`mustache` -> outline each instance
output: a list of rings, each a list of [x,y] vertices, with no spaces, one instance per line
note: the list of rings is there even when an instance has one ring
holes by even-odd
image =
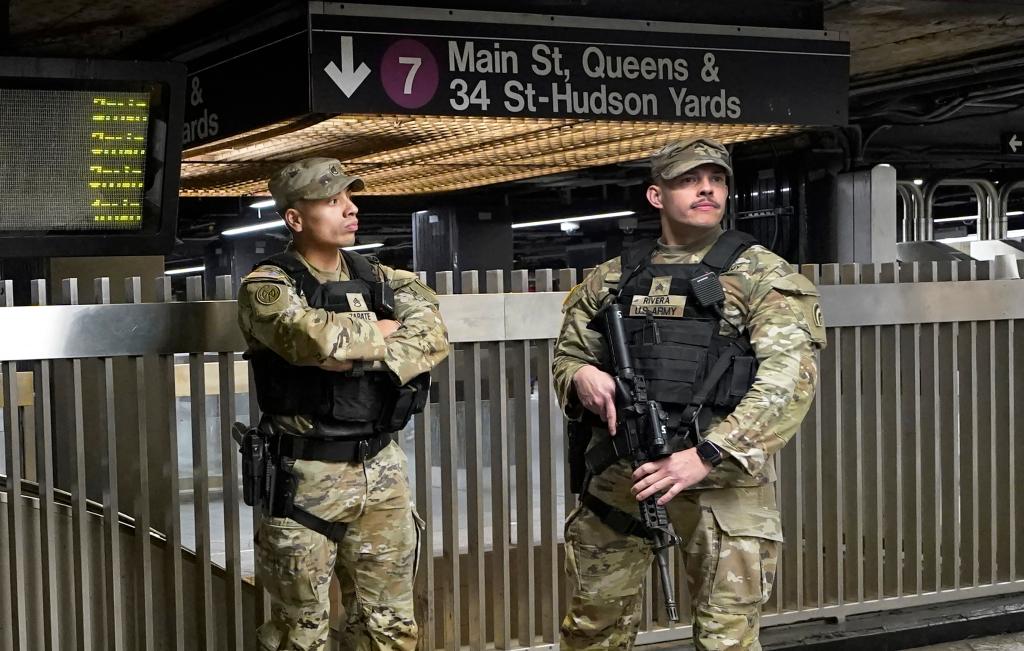
[[[722,207],[718,202],[711,199],[701,199],[691,204],[691,208],[694,208],[700,205],[709,204],[717,208]]]

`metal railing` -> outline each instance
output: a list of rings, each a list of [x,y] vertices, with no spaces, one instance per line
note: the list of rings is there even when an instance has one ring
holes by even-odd
[[[204,300],[199,278],[188,278],[188,302],[171,303],[169,281],[157,280],[157,303],[142,303],[138,280],[128,281],[128,304],[77,305],[77,285],[65,280],[60,306],[47,306],[43,282],[33,283],[33,307],[10,307],[11,283],[2,285],[7,307],[0,307],[5,476],[0,582],[0,646],[17,649],[251,649],[254,626],[268,606],[251,580],[251,513],[238,505],[238,470],[229,424],[258,417],[238,355],[242,347],[228,281],[219,279],[211,300]],[[810,266],[801,270],[819,284],[830,344],[820,356],[820,392],[798,436],[779,455],[779,493],[786,539],[764,626],[1024,590],[1024,544],[1015,513],[1024,500],[1016,428],[1024,416],[1016,389],[1024,383],[1024,365],[1015,362],[1024,341],[1024,282],[990,279],[988,263]],[[408,454],[417,506],[425,521],[433,562],[423,564],[417,579],[417,605],[424,649],[553,648],[567,597],[561,550],[563,516],[573,505],[563,470],[563,420],[553,396],[550,369],[564,291],[576,282],[575,271],[512,272],[508,292],[501,272],[463,275],[464,295],[450,295],[451,273],[436,279],[454,353],[433,374],[437,397],[397,439]],[[668,624],[648,591],[639,643],[686,639],[690,626]],[[687,612],[685,581],[676,580],[682,612]],[[95,294],[109,303],[109,287],[99,280]]]
[[[974,192],[978,208],[977,237],[980,241],[1005,238],[1007,230],[1006,202],[1000,200],[1000,192],[990,180],[977,178],[946,178],[929,183],[924,193],[924,204],[916,223],[916,241],[934,240],[934,208],[936,193],[940,187],[959,186],[967,187]],[[910,190],[904,186],[905,192]],[[908,197],[904,196],[904,202]],[[914,197],[911,201],[918,199]]]

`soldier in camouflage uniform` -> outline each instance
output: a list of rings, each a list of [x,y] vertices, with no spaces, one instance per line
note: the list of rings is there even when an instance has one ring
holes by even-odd
[[[259,649],[305,651],[328,648],[329,591],[332,572],[340,579],[348,621],[340,644],[343,649],[415,649],[418,639],[413,607],[413,581],[422,524],[411,502],[406,455],[392,440],[370,458],[369,453],[348,463],[298,459],[291,468],[296,479],[293,504],[326,523],[348,523],[340,544],[288,518],[264,517],[256,534],[256,573],[272,599],[271,618],[258,629]],[[270,350],[290,365],[318,368],[345,375],[383,374],[397,387],[438,365],[448,354],[447,332],[439,315],[436,296],[411,273],[372,263],[374,275],[394,289],[394,319],[377,319],[372,312],[359,311],[361,298],[348,293],[351,313],[337,313],[309,306],[307,295],[288,272],[278,266],[264,263],[243,279],[238,300],[240,326],[252,357]],[[269,188],[294,239],[285,251],[320,283],[349,280],[353,272],[338,248],[353,245],[359,220],[350,194],[363,188],[361,179],[344,175],[337,159],[314,158],[287,165],[270,179]],[[308,414],[265,415],[273,437],[283,433],[302,436],[331,430],[320,418]]]
[[[773,483],[776,479],[773,455],[792,438],[813,399],[817,377],[815,351],[826,344],[817,289],[781,258],[759,245],[749,247],[719,276],[726,295],[719,333],[746,332],[759,366],[752,385],[730,414],[715,416],[701,434],[718,456],[706,462],[693,446],[634,469],[624,458],[590,479],[586,491],[623,512],[637,514],[637,501],[658,494],[681,544],[692,605],[693,640],[698,649],[758,649],[759,614],[771,591],[782,533]],[[566,518],[566,566],[574,596],[561,627],[561,649],[630,649],[641,617],[642,583],[653,557],[650,541],[616,532],[582,504]],[[652,159],[652,184],[647,191],[648,202],[661,213],[662,234],[649,259],[658,264],[692,264],[700,262],[724,232],[720,229],[732,171],[727,150],[714,140],[696,138],[667,146]],[[604,339],[587,326],[624,275],[618,257],[602,264],[568,295],[553,364],[557,394],[568,418],[578,421],[587,409],[604,423],[592,432],[591,449],[614,432],[616,420],[613,378],[606,372],[608,355]]]

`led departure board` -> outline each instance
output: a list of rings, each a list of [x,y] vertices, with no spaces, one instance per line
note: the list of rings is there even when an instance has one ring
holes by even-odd
[[[0,169],[0,230],[51,231],[138,230],[142,225],[142,207],[146,156],[149,95],[139,93],[0,89],[0,147],[4,153]]]
[[[0,256],[101,255],[166,253],[173,243],[180,158],[184,71],[179,65],[167,64],[0,58]]]

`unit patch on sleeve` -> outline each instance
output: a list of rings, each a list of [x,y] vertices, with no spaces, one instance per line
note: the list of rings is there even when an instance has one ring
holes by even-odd
[[[255,294],[256,301],[261,304],[269,306],[277,302],[281,295],[281,288],[276,284],[264,284],[258,288]]]

